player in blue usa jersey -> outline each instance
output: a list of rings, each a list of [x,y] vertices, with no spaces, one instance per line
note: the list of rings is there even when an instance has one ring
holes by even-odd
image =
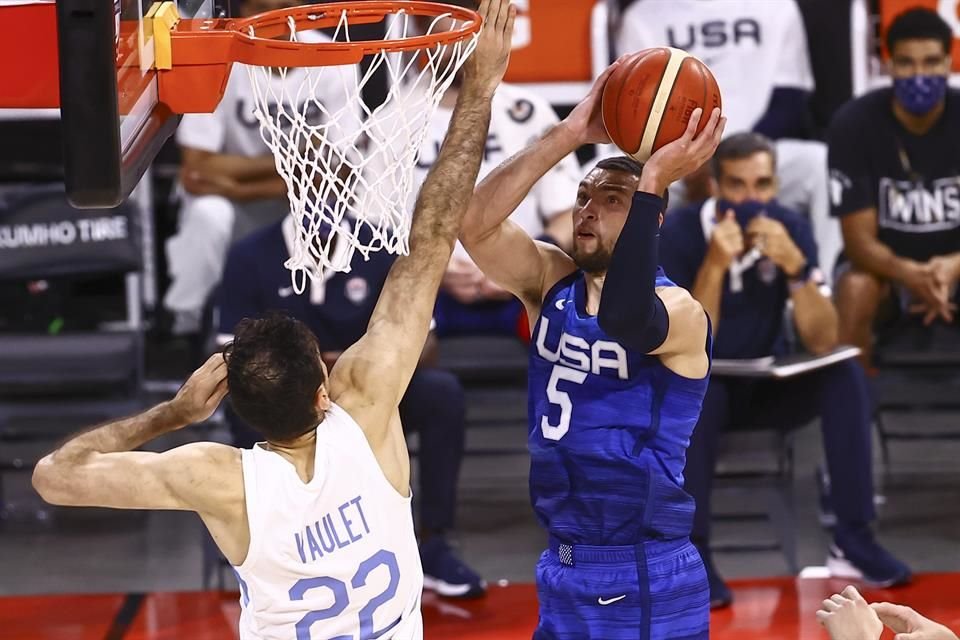
[[[694,134],[703,114],[696,109],[682,138],[661,149],[644,166],[627,157],[602,160],[580,183],[573,212],[574,242],[572,258],[553,246],[533,241],[507,217],[542,175],[582,144],[609,142],[600,117],[600,97],[606,77],[601,76],[588,97],[564,121],[487,177],[477,188],[461,232],[461,241],[487,276],[516,295],[524,304],[533,328],[529,372],[530,495],[536,515],[550,535],[550,546],[536,567],[541,614],[534,639],[654,639],[707,638],[709,629],[709,594],[703,562],[689,540],[695,502],[683,489],[685,454],[706,390],[711,346],[706,313],[687,291],[675,286],[657,266],[657,240],[667,186],[699,168],[714,153],[725,125],[716,109],[699,135]]]

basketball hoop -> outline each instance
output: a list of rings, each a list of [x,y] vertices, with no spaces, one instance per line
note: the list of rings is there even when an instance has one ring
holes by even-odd
[[[277,170],[284,179],[297,232],[295,246],[288,263],[296,291],[303,292],[307,278],[321,279],[325,270],[349,271],[350,259],[358,249],[365,257],[381,248],[397,254],[408,252],[409,213],[405,205],[414,187],[413,171],[431,118],[458,70],[474,49],[482,21],[477,13],[460,7],[416,0],[334,2],[276,10],[243,19],[187,18],[180,15],[175,0],[156,1],[138,20],[121,17],[113,3],[95,2],[92,9],[82,0],[41,0],[0,0],[2,34],[12,56],[33,61],[26,74],[22,65],[0,66],[0,107],[60,108],[69,131],[64,140],[71,159],[66,168],[68,190],[80,206],[114,206],[133,188],[175,124],[174,114],[213,112],[222,99],[234,62],[247,64],[260,131],[275,156]],[[362,90],[381,68],[389,74],[391,88],[383,105],[366,105]],[[386,38],[373,40],[357,39],[356,26],[386,23]],[[335,107],[318,98],[318,89],[339,86],[343,97]],[[347,244],[346,258],[334,264],[329,257],[334,242]],[[365,71],[347,83],[345,67],[366,60]],[[89,163],[90,139],[101,140],[106,140]],[[414,28],[414,18],[425,18],[426,30]],[[317,29],[333,36],[317,42]],[[114,56],[103,55],[112,45]]]
[[[350,271],[350,259],[358,250],[366,259],[372,251],[384,250],[396,254],[407,254],[410,217],[406,204],[414,184],[414,169],[431,119],[456,73],[474,50],[482,19],[475,12],[459,7],[421,1],[363,1],[304,6],[277,10],[238,20],[178,20],[161,9],[152,13],[157,53],[160,99],[175,112],[212,111],[222,96],[231,62],[245,63],[255,96],[255,112],[263,138],[276,158],[276,168],[285,181],[297,238],[288,262],[295,290],[302,294],[308,279],[321,280],[325,270]],[[390,88],[385,102],[371,109],[364,101],[362,90],[381,68],[389,74]],[[385,40],[355,41],[350,27],[388,21]],[[331,86],[341,87],[345,99],[340,109],[331,109],[315,97],[321,87],[328,91]],[[334,32],[329,42],[306,42],[302,34],[319,28]],[[360,78],[350,83],[345,67],[366,59],[368,65]],[[334,242],[346,242],[350,249],[336,263],[330,258]],[[413,22],[418,16],[430,21],[425,33],[420,33]],[[440,28],[446,18],[452,21],[452,29]],[[294,68],[301,79],[288,81]],[[365,169],[378,166],[377,175]]]

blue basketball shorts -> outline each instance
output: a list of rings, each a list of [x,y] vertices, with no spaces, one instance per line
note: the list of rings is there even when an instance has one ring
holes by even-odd
[[[540,609],[538,625],[533,640],[706,640],[709,636],[709,590],[704,564],[696,548],[686,538],[668,541],[648,541],[632,546],[615,547],[571,546],[551,540],[551,548],[543,553],[537,566],[537,584]]]

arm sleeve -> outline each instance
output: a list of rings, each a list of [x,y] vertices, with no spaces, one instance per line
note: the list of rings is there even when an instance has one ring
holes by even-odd
[[[663,344],[669,328],[668,312],[655,290],[658,258],[659,215],[663,208],[663,199],[645,192],[638,192],[634,195],[629,215],[614,249],[604,282],[598,314],[598,323],[604,331],[632,349],[647,353]]]
[[[869,165],[864,155],[864,143],[853,114],[848,108],[856,103],[851,103],[834,118],[829,129],[827,142],[828,148],[829,184],[831,211],[833,216],[840,217],[870,207],[877,207],[876,194],[872,189],[869,174]]]
[[[257,316],[262,312],[256,285],[256,266],[249,258],[249,249],[242,243],[233,246],[228,254],[220,285],[218,299],[219,313],[218,334],[232,334],[238,322],[244,318]]]

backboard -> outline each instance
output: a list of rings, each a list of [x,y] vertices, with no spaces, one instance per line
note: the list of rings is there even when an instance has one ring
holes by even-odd
[[[60,61],[60,103],[64,137],[66,141],[64,158],[67,194],[76,207],[101,207],[118,205],[136,185],[159,149],[176,128],[180,118],[158,102],[157,77],[153,65],[152,34],[145,19],[153,0],[58,0],[56,4]],[[178,0],[178,9],[184,18],[210,18],[214,11],[213,0]]]
[[[173,132],[180,118],[159,102],[150,21],[145,20],[154,0],[0,0],[0,86],[0,118],[23,120],[50,115],[38,108],[60,109],[64,169],[68,198],[78,208],[117,206],[138,182],[161,146]],[[214,5],[214,0],[175,0],[182,18],[209,18],[226,11],[226,7]]]

